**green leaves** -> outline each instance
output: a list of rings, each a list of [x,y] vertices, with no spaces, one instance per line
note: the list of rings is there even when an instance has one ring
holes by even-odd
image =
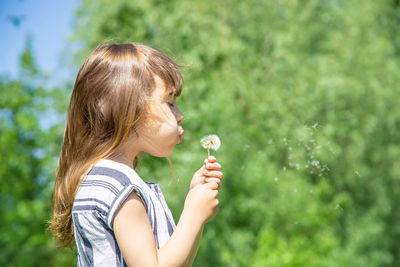
[[[98,43],[112,39],[143,43],[159,48],[183,66],[184,89],[178,103],[185,117],[183,124],[186,133],[183,141],[171,156],[174,172],[180,182],[169,185],[173,174],[166,161],[145,155],[138,171],[146,180],[160,182],[176,220],[180,213],[190,179],[203,162],[204,152],[198,144],[200,138],[211,131],[217,133],[225,144],[214,154],[223,167],[224,185],[219,196],[221,205],[219,215],[208,224],[194,266],[396,266],[400,264],[399,245],[400,232],[399,187],[400,146],[399,65],[399,5],[391,1],[255,1],[146,1],[103,0],[99,1],[84,1],[77,12],[75,41],[82,47],[74,57],[77,67]],[[68,266],[75,261],[74,253],[56,249],[49,236],[44,234],[44,221],[48,219],[48,199],[63,132],[62,123],[44,129],[41,115],[66,113],[70,84],[51,89],[44,87],[31,50],[27,49],[21,59],[21,77],[12,81],[3,77],[0,81],[0,152],[2,156],[0,196],[2,218],[0,222],[0,262],[5,264],[22,249],[24,255],[39,255],[47,261],[36,260],[35,266],[49,262]],[[20,258],[18,264],[26,266],[27,262]],[[9,234],[10,225],[14,232]]]
[[[399,83],[398,44],[393,38],[396,27],[397,8],[390,2],[381,3],[354,1],[309,1],[202,1],[197,3],[184,1],[133,3],[124,1],[104,2],[95,5],[85,1],[77,20],[77,39],[85,41],[83,55],[99,42],[116,37],[123,41],[143,42],[159,48],[185,66],[183,72],[185,83],[180,106],[184,114],[185,139],[172,156],[175,173],[181,182],[167,189],[166,195],[176,218],[179,214],[186,190],[186,184],[203,159],[201,148],[197,146],[198,139],[210,132],[218,132],[225,145],[214,154],[223,166],[225,179],[221,195],[221,211],[215,220],[208,225],[195,266],[302,266],[314,262],[316,266],[335,266],[338,261],[344,266],[359,266],[396,265],[400,260],[397,255],[387,256],[398,248],[394,239],[400,234],[391,226],[400,219],[396,213],[383,213],[374,217],[367,215],[374,210],[386,210],[383,205],[395,206],[400,197],[392,188],[399,183],[396,176],[398,124],[400,111],[395,101],[400,97],[397,87]],[[168,165],[146,156],[139,170],[144,177],[160,177],[159,182],[166,185],[172,176]],[[370,245],[367,241],[351,234],[356,228],[360,235],[369,235],[372,229],[379,229],[373,234],[390,244],[384,248]],[[360,219],[366,222],[358,227]],[[86,30],[90,24],[91,32]]]
[[[29,42],[22,55],[21,60],[20,76],[14,79],[10,79],[6,77],[1,77],[0,82],[0,152],[1,156],[0,173],[0,211],[1,215],[0,224],[0,266],[46,266],[53,263],[61,252],[57,251],[50,235],[46,233],[47,223],[49,219],[50,190],[56,166],[54,161],[58,156],[60,144],[60,132],[54,131],[57,127],[51,126],[46,130],[40,125],[49,118],[44,116],[45,112],[56,114],[55,108],[50,104],[61,100],[66,102],[65,91],[57,96],[58,101],[49,87],[45,89],[40,85],[45,83],[45,79],[35,66],[34,57]],[[65,260],[61,260],[60,263],[71,263],[72,256]],[[53,149],[55,140],[57,144],[57,150]]]

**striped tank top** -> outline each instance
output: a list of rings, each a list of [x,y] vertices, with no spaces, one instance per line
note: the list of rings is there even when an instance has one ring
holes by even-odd
[[[96,164],[94,166],[82,182],[75,197],[72,212],[72,216],[74,228],[74,236],[77,247],[77,266],[127,266],[127,265],[118,246],[113,229],[113,218],[121,205],[134,189],[143,201],[153,232],[156,243],[157,249],[160,249],[168,240],[176,227],[171,213],[165,200],[159,184],[155,183],[147,183],[142,180],[134,170],[127,165],[110,160],[103,159]]]

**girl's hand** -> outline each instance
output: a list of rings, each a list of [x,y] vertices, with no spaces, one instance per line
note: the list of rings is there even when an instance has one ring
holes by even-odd
[[[186,198],[184,208],[184,213],[189,215],[189,216],[194,222],[198,222],[202,224],[206,223],[212,219],[216,215],[218,211],[218,206],[219,202],[217,198],[218,194],[218,184],[213,181],[202,184],[198,184],[193,188],[189,192]]]
[[[218,188],[219,190],[222,184],[223,174],[221,171],[221,165],[219,164],[214,156],[210,156],[203,162],[205,162],[203,166],[197,171],[195,173],[193,177],[190,185],[190,189],[193,189],[196,185],[201,184],[202,184],[213,181],[217,183],[218,184]]]

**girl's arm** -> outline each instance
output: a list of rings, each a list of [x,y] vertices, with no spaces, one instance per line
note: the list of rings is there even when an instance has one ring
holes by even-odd
[[[192,266],[193,263],[197,253],[200,243],[202,236],[202,234],[203,228],[200,233],[196,238],[193,248],[194,248],[191,252],[191,254],[188,259],[185,265],[185,267],[188,267]],[[203,227],[204,229],[204,224]]]
[[[186,199],[184,208],[177,226],[173,234],[166,244],[161,249],[157,250],[153,234],[145,208],[136,193],[132,193],[125,201],[119,209],[114,218],[114,232],[120,249],[128,265],[133,266],[190,266],[197,251],[204,224],[217,214],[218,202],[218,185],[215,181],[197,185],[189,191]]]

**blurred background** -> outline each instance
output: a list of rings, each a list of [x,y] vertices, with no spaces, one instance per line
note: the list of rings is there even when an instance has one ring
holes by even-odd
[[[207,224],[194,266],[400,266],[400,27],[400,0],[369,1],[355,0],[274,0],[130,1],[117,0],[27,1],[1,0],[0,95],[0,266],[76,266],[76,250],[57,248],[57,244],[45,229],[50,216],[50,198],[63,135],[67,106],[77,71],[90,51],[100,42],[113,39],[123,42],[139,42],[158,48],[184,67],[184,91],[177,102],[184,114],[185,138],[170,157],[177,180],[170,185],[173,175],[166,159],[144,156],[138,171],[145,181],[160,182],[174,216],[178,220],[193,172],[200,167],[207,153],[200,145],[200,138],[207,134],[218,134],[223,145],[214,154],[222,165],[225,178],[220,197],[220,211],[216,218]]]

